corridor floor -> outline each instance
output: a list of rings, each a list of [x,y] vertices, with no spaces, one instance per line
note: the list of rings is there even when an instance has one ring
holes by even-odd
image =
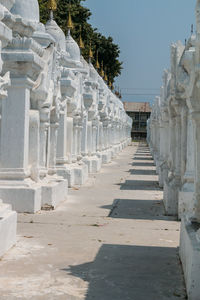
[[[158,180],[152,158],[146,145],[134,143],[122,151],[113,162],[103,167],[99,174],[91,176],[86,186],[80,188],[74,187],[69,192],[68,200],[55,211],[43,211],[34,215],[26,214],[18,214],[18,243],[0,260],[0,300],[30,299],[67,300],[165,300],[186,299],[183,278],[178,253],[180,223],[173,218],[165,215],[162,200],[163,195],[158,185]]]

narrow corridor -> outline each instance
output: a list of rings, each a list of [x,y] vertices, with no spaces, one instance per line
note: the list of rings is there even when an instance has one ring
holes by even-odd
[[[182,271],[178,256],[179,235],[180,223],[173,217],[166,217],[162,201],[163,194],[158,185],[158,179],[153,161],[148,148],[145,144],[134,143],[129,147],[123,150],[113,162],[103,167],[99,174],[91,176],[87,185],[81,188],[75,187],[70,190],[68,201],[64,203],[55,211],[42,211],[36,215],[24,214],[19,214],[18,221],[18,244],[6,254],[0,262],[0,300],[26,299],[37,300],[43,299],[74,300],[165,300],[186,299]]]

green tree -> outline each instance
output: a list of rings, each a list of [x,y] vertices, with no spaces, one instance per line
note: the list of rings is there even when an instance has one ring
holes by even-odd
[[[73,37],[78,43],[80,35],[80,25],[81,27],[81,33],[82,39],[84,43],[84,49],[82,49],[82,54],[85,59],[88,60],[90,44],[94,55],[92,62],[95,66],[95,62],[97,55],[98,50],[99,63],[103,62],[105,70],[110,81],[113,83],[115,78],[121,74],[122,64],[119,60],[119,56],[120,52],[119,46],[114,43],[112,37],[106,37],[99,33],[97,29],[92,27],[88,22],[92,12],[81,4],[86,0],[57,0],[57,9],[54,13],[55,20],[65,33],[67,33],[67,25],[68,13],[70,9],[74,27],[71,33]],[[39,0],[40,10],[40,14],[41,22],[45,24],[49,18],[49,12],[47,6],[48,0]]]

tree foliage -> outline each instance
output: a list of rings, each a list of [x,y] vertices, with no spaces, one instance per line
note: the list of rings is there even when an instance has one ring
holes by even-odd
[[[92,27],[88,22],[92,12],[81,4],[86,0],[57,0],[57,11],[53,13],[55,20],[65,33],[67,33],[67,23],[69,8],[71,13],[71,14],[74,25],[74,27],[71,33],[73,37],[78,43],[81,32],[82,39],[84,43],[84,49],[82,49],[82,54],[87,61],[88,61],[90,44],[92,48],[94,56],[92,60],[93,64],[95,65],[97,54],[98,53],[99,61],[101,65],[102,61],[107,74],[110,81],[114,82],[115,77],[119,76],[121,74],[122,64],[119,60],[119,56],[120,52],[119,46],[114,43],[112,37],[106,37],[97,31],[97,29]],[[39,0],[41,22],[46,23],[49,18],[49,12],[47,6],[48,0]]]

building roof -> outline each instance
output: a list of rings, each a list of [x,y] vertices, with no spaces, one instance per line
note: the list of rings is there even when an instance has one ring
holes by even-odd
[[[130,112],[151,112],[151,110],[150,103],[148,102],[123,102],[125,111]]]

